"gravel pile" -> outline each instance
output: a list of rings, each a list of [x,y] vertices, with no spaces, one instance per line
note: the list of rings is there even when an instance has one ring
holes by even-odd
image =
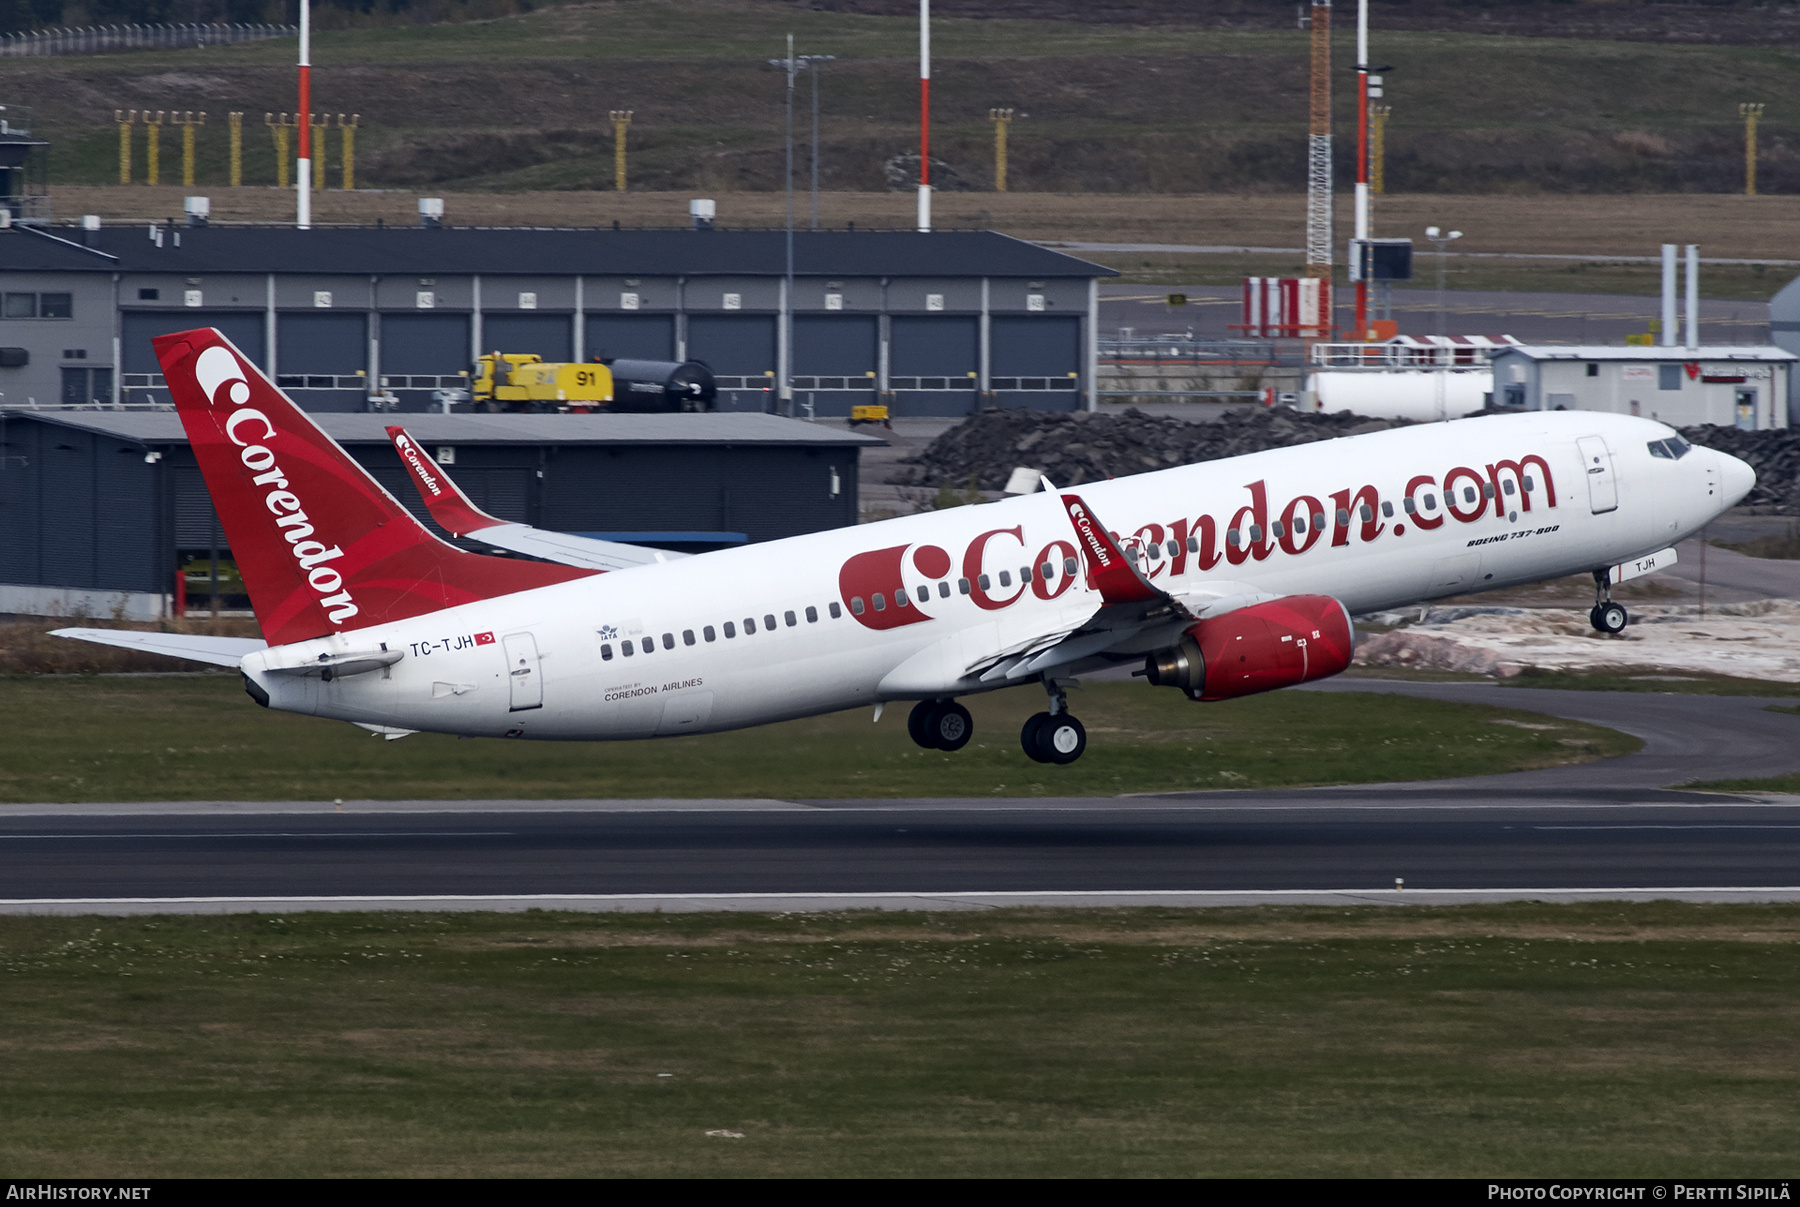
[[[1681,429],[1681,435],[1691,443],[1720,451],[1744,460],[1757,471],[1757,485],[1743,503],[1767,514],[1800,515],[1800,432],[1789,430],[1742,431],[1736,428],[1706,425]]]
[[[1003,410],[978,413],[943,434],[922,452],[904,462],[892,482],[903,485],[962,488],[974,477],[977,487],[990,491],[1003,489],[1015,466],[1039,468],[1058,486],[1072,486],[1104,479],[1395,427],[1400,423],[1341,414],[1315,415],[1261,408],[1229,411],[1212,423],[1194,423],[1174,418],[1152,417],[1132,408],[1118,414],[1081,412],[1055,413],[1024,410]]]
[[[964,488],[972,481],[982,490],[1001,491],[1016,466],[1039,468],[1059,487],[1401,426],[1401,421],[1372,420],[1350,414],[1308,414],[1257,407],[1227,412],[1215,422],[1201,423],[1147,415],[1133,408],[1120,413],[1057,413],[1022,410],[1002,410],[979,413],[946,432],[919,454],[906,460],[891,481],[899,485]],[[1743,431],[1733,427],[1699,426],[1681,430],[1689,442],[1740,457],[1757,470],[1758,484],[1744,504],[1768,513],[1800,516],[1800,430]]]

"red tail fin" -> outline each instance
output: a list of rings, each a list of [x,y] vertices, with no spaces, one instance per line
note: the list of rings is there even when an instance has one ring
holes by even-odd
[[[458,537],[483,529],[498,526],[505,522],[478,509],[441,468],[434,458],[425,452],[402,426],[388,426],[386,430],[432,518],[447,531]]]
[[[267,641],[273,646],[417,616],[461,604],[584,577],[594,572],[563,566],[482,556],[456,549],[430,534],[350,456],[274,386],[218,330],[207,328],[156,337],[154,348]]]
[[[1120,549],[1108,531],[1079,496],[1064,493],[1061,498],[1084,555],[1090,587],[1100,591],[1106,604],[1147,602],[1164,596],[1142,574]]]

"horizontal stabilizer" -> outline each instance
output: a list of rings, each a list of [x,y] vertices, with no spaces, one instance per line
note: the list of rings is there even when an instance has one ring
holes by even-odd
[[[267,644],[260,638],[241,638],[111,629],[68,628],[51,631],[51,635],[237,669],[246,655],[265,649]]]

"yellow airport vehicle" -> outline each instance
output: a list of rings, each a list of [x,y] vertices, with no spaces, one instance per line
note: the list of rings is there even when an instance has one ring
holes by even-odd
[[[478,358],[471,384],[471,400],[482,409],[529,410],[584,410],[604,406],[614,399],[614,382],[610,367],[599,363],[547,363],[538,354],[507,354],[496,351]]]
[[[852,405],[849,423],[853,426],[862,423],[880,424],[891,428],[889,408],[885,405]]]

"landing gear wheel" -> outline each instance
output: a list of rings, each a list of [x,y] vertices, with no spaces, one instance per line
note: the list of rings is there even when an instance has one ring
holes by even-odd
[[[1621,633],[1629,623],[1629,615],[1624,606],[1616,602],[1608,602],[1596,605],[1591,618],[1594,628],[1601,632],[1612,634]]]
[[[971,715],[965,707],[952,699],[935,704],[928,716],[926,726],[932,747],[948,752],[960,750],[971,740],[973,730]]]
[[[1041,712],[1030,717],[1024,724],[1021,731],[1021,747],[1028,757],[1039,762],[1047,761],[1040,751],[1038,743],[1038,734],[1043,725],[1053,720],[1052,715],[1047,712]]]
[[[1039,727],[1036,736],[1042,761],[1064,766],[1077,760],[1085,750],[1086,740],[1085,729],[1077,719],[1065,712],[1052,717]]]
[[[936,748],[930,736],[930,715],[938,701],[925,700],[919,702],[911,711],[908,717],[907,726],[909,735],[918,746],[928,749]]]

